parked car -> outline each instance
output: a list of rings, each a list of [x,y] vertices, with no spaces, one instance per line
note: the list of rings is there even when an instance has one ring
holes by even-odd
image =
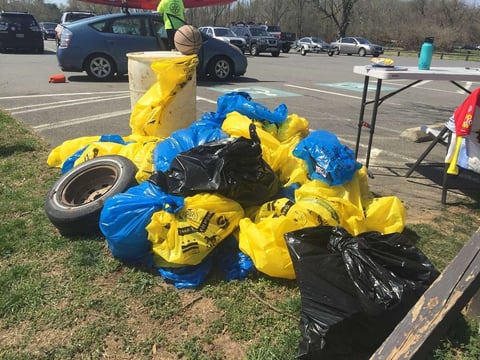
[[[302,46],[309,52],[321,53],[322,52],[330,52],[331,48],[331,45],[323,40],[317,37],[304,37],[298,40],[297,41],[297,47],[302,47]]]
[[[205,26],[198,29],[207,35],[212,37],[229,43],[236,46],[244,53],[246,50],[246,42],[244,38],[238,36],[230,29],[225,27]]]
[[[55,29],[57,25],[57,23],[53,22],[40,22],[39,24],[43,35],[43,39],[46,40],[51,39],[55,39],[55,33],[56,35]]]
[[[56,25],[55,32],[55,37],[57,45],[58,46],[60,41],[61,33],[64,25],[72,22],[86,18],[92,17],[96,15],[94,12],[82,11],[67,11],[62,14],[59,24]]]
[[[334,42],[331,43],[331,52],[336,55],[341,54],[346,54],[348,55],[357,54],[360,56],[371,55],[377,57],[385,52],[382,46],[375,44],[364,38],[360,37],[343,37]]]
[[[252,56],[257,56],[261,53],[269,52],[274,57],[278,57],[281,51],[279,40],[275,37],[271,35],[267,32],[263,26],[259,26],[245,25],[242,24],[231,27],[231,30],[238,36],[243,37],[246,41],[249,51]]]
[[[166,31],[161,14],[151,12],[149,13],[121,13],[102,15],[73,22],[64,26],[57,53],[58,64],[63,71],[80,72],[86,71],[89,76],[96,80],[108,80],[113,78],[115,74],[119,75],[128,74],[128,60],[126,54],[131,52],[152,51],[169,51]],[[208,77],[215,80],[226,80],[234,76],[242,76],[247,70],[247,59],[237,47],[223,41],[213,38],[201,33],[203,42],[198,54],[199,62],[196,73],[200,77]]]
[[[21,12],[12,12],[2,11],[0,14],[0,51],[4,52],[7,50],[12,49],[17,51],[22,50],[32,51],[36,53],[44,53],[44,45],[42,33],[39,24],[36,19],[32,14]]]

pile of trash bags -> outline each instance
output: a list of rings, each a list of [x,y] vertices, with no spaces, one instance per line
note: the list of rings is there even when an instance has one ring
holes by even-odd
[[[356,161],[353,151],[339,142],[337,136],[329,131],[309,129],[308,120],[296,114],[289,114],[286,105],[282,104],[272,111],[255,101],[246,92],[232,92],[218,98],[216,112],[208,112],[188,127],[174,131],[166,138],[158,136],[158,108],[147,117],[149,103],[158,103],[158,97],[166,95],[151,90],[145,94],[130,120],[131,136],[111,134],[70,139],[51,151],[47,161],[49,166],[61,168],[64,173],[93,157],[117,154],[131,159],[139,169],[136,175],[137,185],[107,199],[100,214],[99,227],[114,257],[127,263],[155,268],[162,277],[181,289],[201,286],[213,268],[223,271],[227,280],[244,279],[254,270],[276,278],[297,279],[302,297],[301,329],[302,335],[298,357],[304,359],[332,358],[339,349],[348,354],[348,348],[338,342],[364,343],[367,352],[387,334],[439,274],[421,251],[401,235],[405,225],[406,212],[401,200],[394,196],[374,197],[369,188],[366,168]],[[345,329],[359,331],[358,335],[345,339]],[[375,341],[363,341],[373,333]]]
[[[167,139],[156,136],[154,126],[143,126],[138,119],[131,120],[132,134],[124,137],[113,134],[85,137],[69,140],[52,150],[47,161],[50,166],[59,167],[65,172],[93,157],[116,154],[130,158],[138,168],[136,178],[138,185],[107,199],[101,212],[99,227],[106,239],[113,256],[125,262],[175,270],[184,267],[201,267],[202,262],[227,238],[234,238],[240,253],[251,259],[252,269],[274,277],[296,279],[295,271],[283,236],[287,232],[318,225],[341,226],[353,235],[368,231],[390,233],[403,231],[407,211],[396,196],[374,197],[369,190],[366,169],[355,159],[353,151],[341,143],[333,133],[323,130],[310,131],[307,119],[289,113],[286,106],[282,104],[272,111],[260,104],[253,101],[248,93],[234,92],[221,96],[217,102],[217,111],[206,113],[187,128],[176,130]],[[175,283],[180,287],[201,285],[203,277],[192,283]],[[240,273],[248,274],[247,268]]]

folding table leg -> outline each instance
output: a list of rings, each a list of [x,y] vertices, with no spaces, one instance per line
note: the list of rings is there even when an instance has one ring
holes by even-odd
[[[446,200],[448,188],[447,185],[448,176],[448,172],[449,164],[445,163],[443,176],[442,185],[442,191],[441,202],[442,204],[446,204]],[[451,142],[452,134],[453,133],[449,132],[447,140],[447,152]]]
[[[445,126],[444,126],[437,136],[433,139],[431,143],[427,148],[420,156],[415,163],[408,171],[405,176],[407,179],[411,174],[430,152],[438,142],[442,141],[445,134],[445,133],[450,130]]]

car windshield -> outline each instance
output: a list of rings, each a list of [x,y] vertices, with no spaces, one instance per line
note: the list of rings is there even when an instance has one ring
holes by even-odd
[[[230,29],[226,28],[216,28],[214,31],[216,35],[217,36],[234,37],[236,36]]]
[[[55,23],[42,23],[42,26],[46,29],[55,29],[55,28],[57,24]]]
[[[366,40],[368,39],[362,38],[357,38],[357,41],[361,44],[370,44],[370,41]]]
[[[250,30],[253,36],[270,36],[268,32],[264,29],[260,28],[250,28]]]
[[[268,31],[271,32],[279,32],[281,31],[279,26],[268,26]]]
[[[37,26],[37,24],[34,19],[33,16],[29,15],[5,14],[1,14],[0,17],[0,24],[5,24],[6,26],[10,25],[10,26],[14,25],[18,27],[24,27],[29,28],[27,27]]]
[[[323,40],[320,39],[315,37],[312,37],[312,41],[316,43],[323,43]]]

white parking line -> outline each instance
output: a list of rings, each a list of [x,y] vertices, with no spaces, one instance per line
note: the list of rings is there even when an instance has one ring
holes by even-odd
[[[218,103],[217,102],[216,100],[212,100],[205,98],[197,96],[196,98],[197,102],[199,100],[214,104]]]
[[[92,95],[113,94],[122,94],[129,93],[129,91],[106,91],[104,92],[92,92],[70,93],[64,93],[48,94],[26,95],[11,96],[5,97],[0,97],[0,100],[21,99],[24,98],[31,98],[52,97],[70,96],[85,95]]]
[[[120,96],[100,98],[97,97],[80,99],[75,101],[68,100],[64,102],[62,102],[57,105],[52,106],[51,103],[47,106],[43,106],[46,104],[40,104],[35,106],[40,106],[30,109],[26,109],[33,105],[29,105],[19,108],[21,109],[25,109],[27,110],[15,111],[11,112],[12,115],[15,115],[25,113],[38,111],[43,110],[47,110],[64,107],[69,106],[73,106],[85,104],[90,104],[96,102],[101,102],[121,99],[124,98],[129,97],[129,95],[120,95]],[[10,108],[5,110],[10,111]],[[12,109],[17,109],[16,107]]]
[[[107,113],[90,116],[61,121],[53,123],[48,123],[35,126],[32,126],[33,129],[38,131],[49,130],[53,129],[58,128],[90,122],[108,118],[126,115],[131,113],[130,109],[126,110],[123,110],[115,112],[111,112]]]
[[[296,88],[305,90],[323,93],[331,95],[333,95],[350,98],[361,100],[361,97],[350,95],[339,93],[328,91],[312,88],[305,87],[294,85],[288,84],[284,84],[284,86]]]
[[[90,122],[99,120],[109,118],[126,115],[132,113],[130,108],[127,110],[121,110],[116,112],[112,112],[79,118],[76,118],[68,120],[60,121],[53,123],[49,123],[32,126],[33,129],[39,132],[58,128],[65,127],[78,124]],[[204,101],[210,103],[216,104],[216,101],[201,97],[197,97],[197,100]],[[107,98],[107,100],[121,98],[123,97],[116,97],[114,98]],[[38,109],[33,109],[32,111],[40,110]]]

